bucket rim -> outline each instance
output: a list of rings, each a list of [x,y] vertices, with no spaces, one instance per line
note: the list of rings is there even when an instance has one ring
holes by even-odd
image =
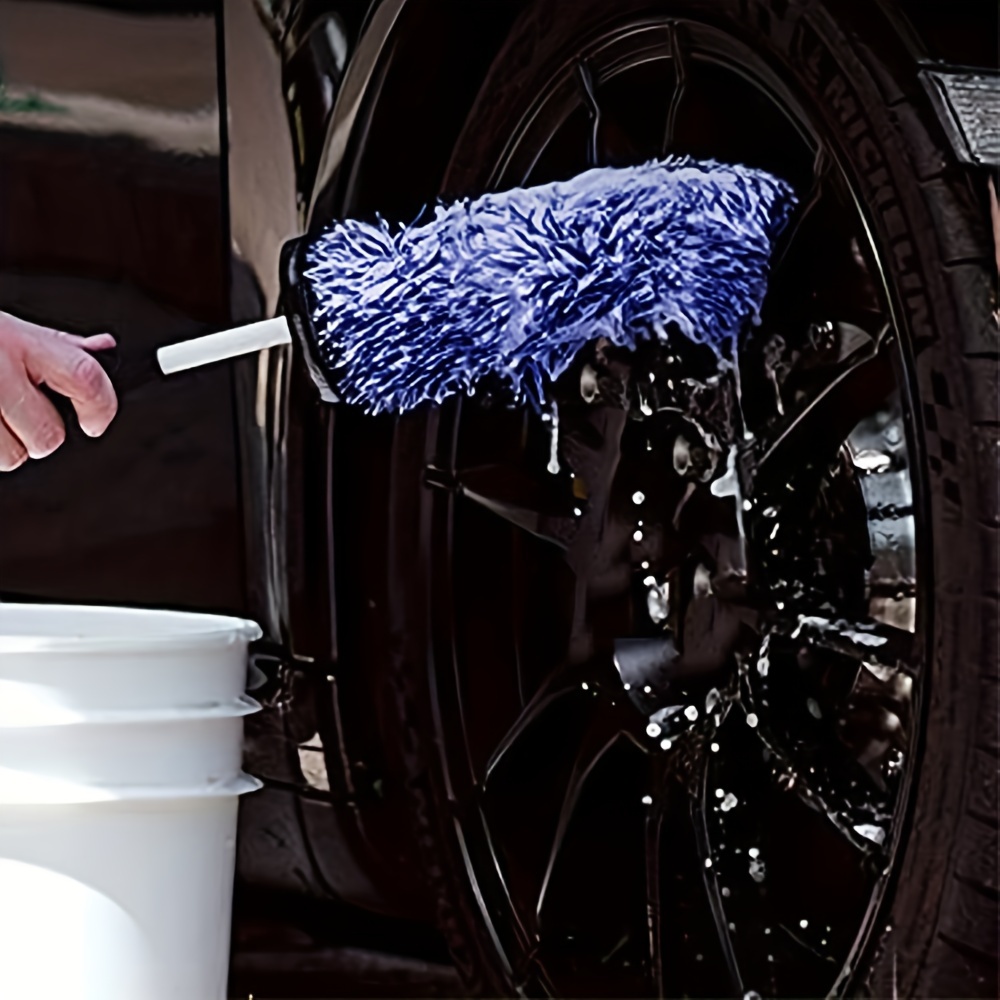
[[[167,650],[207,650],[256,641],[264,635],[257,622],[242,617],[165,609],[103,605],[0,602],[0,655],[12,653],[23,654],[61,652],[128,652],[151,653]],[[140,634],[118,635],[20,633],[4,634],[4,617],[25,613],[43,618],[46,612],[54,614],[61,612],[90,617],[98,624],[102,618],[148,620],[151,628]],[[156,623],[179,622],[183,620],[203,627],[197,629],[173,632],[156,631]]]
[[[25,717],[12,712],[10,720],[4,719],[4,708],[0,705],[0,732],[16,730],[57,728],[80,726],[109,726],[133,724],[150,724],[176,722],[195,722],[244,717],[262,710],[262,705],[248,694],[242,694],[234,699],[202,705],[111,709],[65,708],[61,706],[47,706],[33,715]],[[23,712],[23,706],[17,710]]]
[[[135,802],[180,801],[237,797],[261,789],[265,782],[242,771],[231,777],[217,782],[186,786],[140,786],[132,785],[108,786],[68,783],[24,776],[19,787],[3,787],[12,784],[0,773],[0,806],[47,807],[86,805],[125,805]],[[29,796],[24,793],[24,786],[33,782],[42,784],[35,795]]]

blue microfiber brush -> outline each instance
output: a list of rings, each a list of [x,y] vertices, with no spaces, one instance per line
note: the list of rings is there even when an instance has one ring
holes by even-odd
[[[678,158],[633,167],[592,169],[571,180],[494,194],[437,208],[431,221],[408,227],[340,221],[299,249],[291,267],[300,267],[316,359],[339,397],[372,413],[399,412],[470,391],[487,375],[507,383],[515,401],[544,405],[548,383],[559,377],[586,343],[604,337],[619,347],[632,348],[653,336],[666,341],[668,326],[724,355],[747,322],[756,322],[765,292],[772,244],[796,203],[788,184],[760,170]]]

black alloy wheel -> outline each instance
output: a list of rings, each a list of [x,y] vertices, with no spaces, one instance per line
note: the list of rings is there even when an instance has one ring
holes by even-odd
[[[594,342],[555,386],[546,413],[515,408],[489,385],[471,398],[378,425],[388,456],[376,490],[386,500],[367,525],[385,525],[386,727],[409,786],[415,826],[445,931],[462,970],[477,993],[564,996],[806,996],[919,991],[933,980],[965,995],[991,995],[997,970],[987,928],[959,941],[957,883],[995,929],[996,877],[980,859],[933,882],[936,843],[956,852],[978,835],[967,780],[990,736],[979,715],[983,634],[959,627],[953,590],[959,562],[967,567],[962,598],[989,602],[988,562],[969,540],[988,505],[964,445],[960,457],[941,425],[969,419],[955,399],[963,357],[956,308],[942,297],[924,341],[912,292],[937,280],[926,263],[901,254],[898,232],[919,231],[943,270],[949,257],[922,214],[922,192],[902,151],[911,134],[876,135],[884,108],[837,89],[854,50],[824,9],[785,3],[540,3],[525,14],[490,72],[453,156],[444,191],[461,195],[569,177],[593,165],[636,163],[673,153],[760,166],[791,182],[801,203],[777,247],[762,323],[745,331],[736,356],[722,361],[678,336],[631,353]],[[870,169],[883,156],[893,203],[878,202]],[[873,90],[870,68],[854,66],[850,88]],[[854,124],[837,109],[855,99]]]

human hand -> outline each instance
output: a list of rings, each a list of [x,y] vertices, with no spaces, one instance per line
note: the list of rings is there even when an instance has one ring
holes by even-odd
[[[37,387],[42,384],[71,399],[83,432],[93,437],[103,434],[117,412],[117,398],[109,378],[98,362],[88,352],[115,347],[114,338],[107,334],[88,337],[78,337],[36,325],[0,312],[0,472],[16,469],[29,458],[42,458],[54,452],[65,440],[65,427],[54,405]]]

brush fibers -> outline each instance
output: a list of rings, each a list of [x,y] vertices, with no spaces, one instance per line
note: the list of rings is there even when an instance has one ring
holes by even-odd
[[[436,207],[428,221],[408,226],[342,220],[323,232],[307,250],[305,276],[315,304],[313,319],[321,357],[341,398],[370,412],[399,412],[471,391],[489,374],[507,384],[514,401],[544,406],[548,384],[562,374],[585,343],[600,337],[627,349],[653,337],[666,342],[672,330],[725,354],[747,322],[757,322],[765,293],[772,245],[795,203],[788,184],[757,169],[675,158],[632,167],[591,169],[568,181],[497,193]]]

